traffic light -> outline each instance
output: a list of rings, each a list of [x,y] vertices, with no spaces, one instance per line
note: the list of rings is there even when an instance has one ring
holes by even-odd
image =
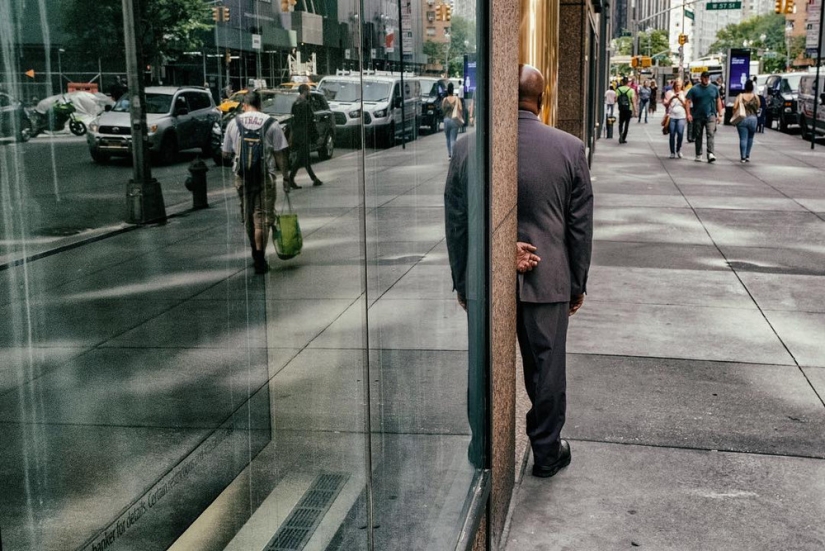
[[[785,0],[785,4],[784,11],[785,14],[791,14],[795,13],[795,11],[794,0]]]
[[[631,59],[631,65],[633,68],[637,68],[639,65],[639,56],[633,56]]]
[[[778,14],[784,13],[784,4],[785,4],[784,0],[775,0],[775,13]]]
[[[217,22],[220,21],[220,8],[216,7],[212,7],[212,15],[213,21]]]
[[[685,34],[680,34],[678,38],[678,43],[681,47],[682,46],[688,42],[688,36]]]
[[[227,23],[230,19],[230,9],[227,7],[223,7],[222,10],[222,20]]]
[[[435,6],[435,18],[438,22],[439,21],[443,20],[443,14],[442,9],[443,11],[443,5],[439,4]]]
[[[452,6],[445,6],[445,19],[446,21],[450,21],[451,19]]]
[[[230,11],[228,7],[212,7],[212,15],[213,21],[218,22],[228,22],[230,19]]]

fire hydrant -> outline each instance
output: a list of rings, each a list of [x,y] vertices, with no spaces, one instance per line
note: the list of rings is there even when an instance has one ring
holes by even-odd
[[[191,175],[186,178],[185,185],[188,191],[192,192],[193,198],[193,209],[201,209],[209,207],[207,197],[207,184],[206,173],[210,170],[202,160],[196,158],[190,165],[188,169]]]
[[[606,122],[606,138],[608,139],[612,139],[613,137],[613,127],[615,123],[616,119],[615,117],[607,117]]]

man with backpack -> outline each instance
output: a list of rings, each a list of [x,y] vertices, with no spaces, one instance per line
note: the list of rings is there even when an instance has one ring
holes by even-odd
[[[288,143],[277,121],[261,111],[261,98],[258,92],[253,91],[246,94],[243,99],[243,111],[227,127],[222,149],[224,157],[234,156],[235,185],[240,201],[241,215],[252,251],[255,273],[264,275],[269,269],[265,256],[269,229],[275,222],[276,168],[284,174],[284,191],[289,193],[288,166]]]
[[[627,77],[623,77],[621,83],[617,91],[617,101],[619,112],[619,144],[627,143],[627,135],[630,121],[635,115],[635,94],[632,88],[628,86],[628,81]]]

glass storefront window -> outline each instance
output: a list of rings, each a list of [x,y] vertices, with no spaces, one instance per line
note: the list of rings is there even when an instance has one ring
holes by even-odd
[[[0,5],[0,463],[0,550],[52,550],[455,549],[469,516],[480,512],[473,493],[487,464],[487,184],[481,28],[475,1],[342,1],[330,3],[174,0],[142,2],[140,74],[128,74],[121,2],[93,9],[83,0],[14,1]],[[275,215],[297,213],[304,244],[299,256],[279,259],[270,233],[266,236],[269,271],[263,274],[243,222],[246,193],[221,148],[251,89],[262,90],[262,109],[285,134],[285,155],[294,170],[308,149],[311,168],[299,167],[287,202],[283,174],[276,174],[274,212],[263,212],[256,229],[266,232]],[[455,213],[444,205],[449,172],[462,174],[466,304],[457,302],[446,231]],[[133,114],[138,103],[146,114],[147,174],[133,157]],[[309,84],[309,120],[295,110],[302,82]],[[450,160],[452,129],[465,156]],[[136,95],[138,78],[146,89],[142,100]]]

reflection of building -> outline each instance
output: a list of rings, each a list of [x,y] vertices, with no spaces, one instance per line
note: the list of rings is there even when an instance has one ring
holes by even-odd
[[[701,2],[694,4],[695,10],[694,32],[691,38],[693,41],[693,58],[703,57],[718,52],[710,52],[710,46],[717,40],[716,36],[718,31],[731,24],[739,24],[742,20],[742,10],[708,10],[705,3]]]

